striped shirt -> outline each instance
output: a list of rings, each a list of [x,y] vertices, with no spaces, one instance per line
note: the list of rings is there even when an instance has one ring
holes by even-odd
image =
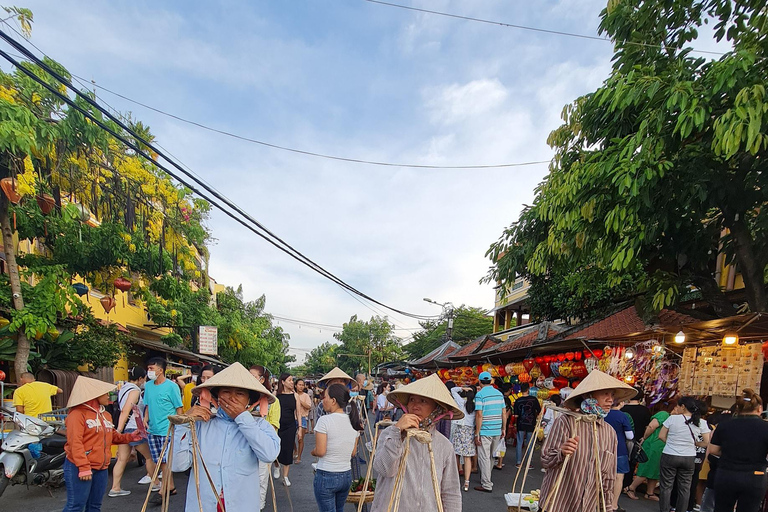
[[[400,504],[398,512],[425,512],[438,511],[433,487],[430,458],[428,446],[419,442],[415,439],[410,440],[410,452],[406,464]],[[390,426],[381,432],[377,444],[373,465],[377,478],[376,492],[370,512],[385,512],[389,504],[405,445],[399,429],[395,426]],[[456,458],[453,446],[449,440],[432,428],[432,444],[441,499],[444,512],[462,512],[462,502]]]
[[[490,385],[484,387],[476,394],[475,401],[476,411],[482,411],[482,424],[480,430],[480,436],[499,436],[502,434],[503,412],[505,408],[505,404],[504,395],[500,392]]]
[[[595,453],[599,453],[601,468],[601,482],[607,508],[610,508],[616,471],[617,459],[616,455],[617,439],[614,429],[602,419],[595,422],[577,421],[574,414],[561,414],[554,421],[550,432],[541,450],[542,465],[546,471],[541,490],[540,504],[549,512],[590,512],[602,510],[599,506],[599,492],[596,483],[597,474]],[[561,485],[553,503],[548,502],[565,459],[559,448],[567,439],[579,436],[578,448],[569,461]],[[595,449],[595,440],[594,425],[597,432],[597,449]]]

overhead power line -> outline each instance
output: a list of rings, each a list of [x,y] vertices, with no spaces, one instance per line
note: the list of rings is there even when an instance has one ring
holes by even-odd
[[[289,256],[340,286],[371,302],[404,316],[419,319],[429,319],[435,316],[416,315],[389,306],[361,292],[326,270],[278,237],[235,204],[231,202],[190,174],[151,143],[145,140],[87,95],[82,93],[67,80],[40,60],[25,47],[0,30],[0,37],[56,80],[71,90],[90,105],[105,115],[123,130],[192,180],[230,208],[226,208],[206,194],[159,162],[133,142],[127,139],[88,112],[10,56],[4,51],[0,50],[0,55],[29,77],[105,131],[168,174],[173,178],[202,198],[208,201],[219,210]],[[239,216],[229,210],[235,211]]]
[[[560,31],[507,23],[498,21],[484,19],[421,8],[377,0],[363,0],[371,3],[376,4],[429,14],[475,22],[500,26],[504,27],[550,34],[577,38],[607,42],[612,43],[611,39],[598,36]],[[664,45],[626,41],[625,44],[656,48],[664,48]],[[710,51],[691,49],[695,52],[705,54],[710,54],[720,56],[725,54],[721,52]]]

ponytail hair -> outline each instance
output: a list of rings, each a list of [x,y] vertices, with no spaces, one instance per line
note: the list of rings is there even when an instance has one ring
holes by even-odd
[[[350,394],[345,385],[336,383],[336,384],[329,385],[325,392],[327,397],[335,399],[338,406],[348,414],[352,426],[355,430],[360,431],[364,430],[357,405],[353,404],[350,407]]]
[[[751,389],[745,388],[739,397],[737,397],[735,405],[735,415],[749,414],[756,411],[763,405],[762,398]]]
[[[686,396],[679,400],[678,405],[684,406],[687,411],[691,413],[691,417],[686,423],[695,425],[696,427],[700,426],[700,421],[702,414],[703,408],[700,402],[695,399],[696,398],[690,396]]]
[[[143,367],[135,366],[130,369],[128,373],[129,381],[137,381],[142,378],[146,377],[146,371]]]
[[[471,390],[465,393],[465,410],[470,414],[474,413],[476,408],[475,402],[476,388],[475,386],[470,386]]]

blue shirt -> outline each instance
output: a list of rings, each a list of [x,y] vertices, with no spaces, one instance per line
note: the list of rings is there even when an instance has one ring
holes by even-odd
[[[217,501],[202,467],[203,461],[218,492],[223,493],[224,502],[227,509],[236,511],[259,510],[262,505],[260,501],[259,468],[260,464],[269,464],[277,458],[280,448],[280,440],[272,426],[261,417],[254,417],[248,412],[243,412],[233,420],[219,408],[217,415],[206,422],[200,421],[195,423],[199,443],[201,458],[197,459],[201,472],[199,488],[203,511],[217,511]],[[196,480],[190,476],[187,490],[185,512],[199,512]],[[191,459],[192,455],[191,443],[174,442],[174,460]],[[191,432],[188,425],[175,426],[174,436],[179,439]]]
[[[605,421],[612,426],[616,433],[618,444],[616,452],[618,456],[628,456],[628,452],[626,442],[626,436],[625,432],[633,432],[633,429],[627,414],[619,410],[612,410],[605,416]]]
[[[480,430],[480,436],[500,436],[502,433],[503,413],[505,406],[503,394],[492,386],[486,386],[479,391],[476,395],[475,400],[476,411],[482,411],[482,424]]]
[[[160,436],[166,436],[168,432],[169,424],[167,417],[177,413],[177,408],[181,408],[183,405],[179,386],[170,380],[166,379],[160,386],[153,381],[147,381],[144,390],[144,403],[148,410],[149,418],[148,432],[153,435]]]

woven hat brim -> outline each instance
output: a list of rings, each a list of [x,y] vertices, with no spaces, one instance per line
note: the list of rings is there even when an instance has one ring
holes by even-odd
[[[262,384],[241,364],[236,362],[207,380],[207,381],[193,388],[192,393],[199,394],[202,389],[209,388],[213,388],[230,387],[244,389],[250,391],[254,391],[267,396],[270,404],[274,403],[278,399]]]
[[[636,396],[637,392],[634,388],[617,379],[597,370],[593,370],[574,390],[563,403],[566,407],[575,408],[577,399],[596,391],[609,390],[614,390],[614,402],[626,401]]]
[[[341,379],[346,380],[353,384],[356,380],[348,375],[344,371],[337,367],[335,367],[320,379],[319,378],[318,383],[322,382],[326,382],[330,380],[337,379]]]
[[[97,398],[113,391],[118,387],[116,385],[88,377],[78,376],[76,380],[67,403],[67,408],[71,408]]]
[[[389,393],[387,396],[388,401],[396,406],[406,406],[410,396],[413,395],[428,398],[433,400],[447,410],[453,412],[452,420],[456,420],[464,418],[464,414],[458,407],[455,401],[448,390],[436,374],[422,379],[418,380]]]

